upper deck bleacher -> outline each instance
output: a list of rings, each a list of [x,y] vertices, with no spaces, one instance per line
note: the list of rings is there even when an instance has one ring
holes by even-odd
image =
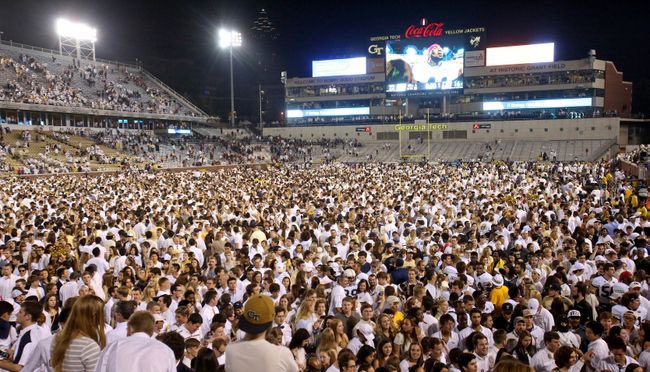
[[[0,107],[11,109],[41,110],[48,112],[67,112],[85,114],[134,116],[153,119],[205,122],[208,115],[147,71],[138,66],[100,59],[93,61],[60,55],[55,51],[3,41],[0,45],[0,101]]]

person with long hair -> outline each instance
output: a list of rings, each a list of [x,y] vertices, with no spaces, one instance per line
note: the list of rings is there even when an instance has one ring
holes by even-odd
[[[530,364],[530,359],[534,356],[536,352],[536,348],[531,334],[527,330],[522,330],[517,343],[515,347],[512,351],[512,355],[520,361],[525,364]]]
[[[329,321],[329,326],[334,332],[336,339],[337,345],[342,348],[346,348],[349,341],[347,334],[346,334],[344,326],[341,320],[334,318]]]
[[[392,327],[392,317],[387,314],[381,314],[378,318],[375,327],[375,341],[377,345],[384,340],[388,340],[392,342],[394,338]]]
[[[580,360],[578,354],[577,349],[569,346],[561,346],[554,354],[554,359],[557,367],[552,371],[559,372],[568,372],[571,370],[580,371],[584,363]]]
[[[383,367],[390,356],[392,355],[393,347],[392,341],[388,339],[384,339],[377,344],[377,360],[380,367]]]
[[[194,372],[212,372],[216,371],[219,365],[216,356],[212,350],[208,348],[201,348],[196,357],[192,361],[192,368]]]
[[[144,289],[142,293],[142,301],[146,303],[150,302],[155,301],[157,290],[158,290],[156,285],[154,285],[154,282],[150,282]]]
[[[315,312],[315,300],[311,297],[306,297],[300,305],[295,317],[295,325],[294,329],[298,330],[301,329],[306,329],[310,335],[313,333],[314,325],[318,319]]]
[[[98,296],[85,296],[79,298],[72,307],[72,311],[62,331],[58,334],[53,342],[52,358],[51,363],[55,372],[72,371],[94,371],[100,356],[101,351],[106,345],[104,326],[105,322],[103,309],[104,303]]]
[[[293,336],[288,346],[292,353],[300,370],[304,370],[306,367],[306,363],[307,361],[305,348],[308,344],[310,336],[309,332],[303,328],[297,330]]]
[[[420,368],[423,364],[423,357],[422,346],[418,342],[414,342],[410,344],[406,357],[400,362],[400,368],[401,372],[407,372],[411,370],[411,368]]]
[[[58,305],[57,296],[56,294],[52,294],[47,296],[44,305],[44,312],[47,318],[49,318],[50,330],[55,333],[59,328],[59,319],[60,309]]]
[[[338,345],[334,331],[330,328],[325,328],[321,334],[317,350],[318,353],[321,354],[330,350],[334,350],[338,353],[342,348]]]
[[[322,364],[320,359],[315,355],[311,355],[307,360],[307,366],[305,372],[322,372],[323,370]]]
[[[375,304],[372,296],[369,291],[369,285],[367,279],[361,279],[357,285],[357,303],[359,308],[363,302],[367,303],[371,305]]]
[[[319,359],[321,363],[322,369],[324,371],[328,370],[336,361],[338,356],[338,352],[334,349],[331,349],[324,352],[319,353]]]
[[[418,343],[423,336],[421,329],[413,318],[407,316],[402,322],[400,329],[400,332],[397,333],[394,339],[394,345],[393,354],[399,357],[404,357],[410,349],[410,345],[413,343]]]
[[[356,355],[357,360],[357,364],[359,372],[364,371],[373,371],[379,367],[379,364],[377,358],[377,354],[375,350],[372,346],[367,345],[363,345],[359,350]]]
[[[642,372],[646,370],[643,367],[636,363],[631,363],[626,367],[625,372]]]

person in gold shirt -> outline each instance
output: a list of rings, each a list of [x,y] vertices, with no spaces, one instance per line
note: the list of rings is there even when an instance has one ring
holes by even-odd
[[[490,300],[494,305],[496,309],[500,309],[503,303],[509,298],[509,294],[508,287],[505,286],[503,276],[500,274],[498,274],[493,277],[492,283],[494,286],[490,293]]]
[[[402,320],[404,319],[404,315],[399,309],[399,307],[401,302],[398,296],[389,296],[386,301],[389,307],[389,309],[393,311],[393,325],[392,323],[393,330],[396,334],[400,329]]]

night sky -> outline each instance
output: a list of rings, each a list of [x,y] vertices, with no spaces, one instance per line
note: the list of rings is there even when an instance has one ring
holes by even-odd
[[[72,0],[66,1],[0,0],[0,29],[3,33],[2,38],[42,47],[58,49],[53,23],[58,16],[93,24],[98,30],[97,57],[130,62],[140,59],[146,68],[180,92],[195,95],[206,94],[206,88],[212,87],[219,100],[228,101],[229,82],[227,54],[217,48],[216,31],[221,25],[229,25],[244,32],[248,31],[260,8],[266,8],[279,33],[277,65],[291,77],[311,75],[311,60],[338,57],[364,56],[369,36],[403,32],[408,25],[417,23],[423,17],[431,21],[442,21],[449,27],[487,27],[487,46],[496,46],[555,41],[556,45],[556,60],[584,58],[589,49],[596,49],[598,58],[613,61],[626,80],[634,82],[634,112],[643,112],[650,117],[650,33],[648,23],[650,4],[646,1],[595,1],[581,2],[569,0],[543,1],[369,1],[299,1],[277,0],[258,1],[148,0]],[[244,47],[235,58],[235,88],[238,99],[253,99],[249,86],[257,80],[252,71],[255,63],[246,50],[247,37],[245,33]],[[279,81],[279,75],[266,77],[267,81]]]

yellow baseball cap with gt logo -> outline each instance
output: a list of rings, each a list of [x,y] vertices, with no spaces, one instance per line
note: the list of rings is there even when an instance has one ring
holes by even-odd
[[[273,301],[269,296],[261,295],[256,295],[249,298],[244,305],[243,312],[239,320],[239,328],[248,333],[261,333],[271,326],[275,316],[275,306]]]

